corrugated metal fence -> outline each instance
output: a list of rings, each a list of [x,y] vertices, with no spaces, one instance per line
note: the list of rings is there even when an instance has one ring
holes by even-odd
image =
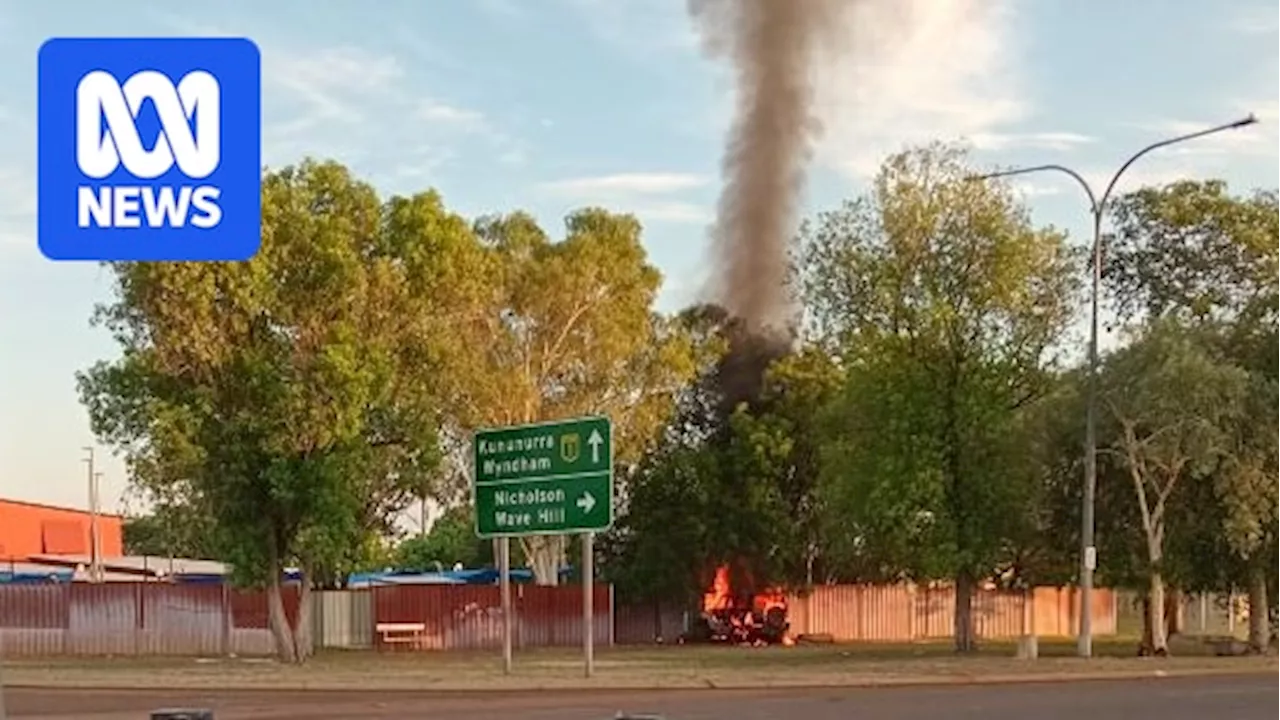
[[[177,585],[154,583],[112,583],[108,584],[22,584],[0,585],[0,641],[7,656],[62,654],[79,655],[164,655],[269,654],[274,644],[267,626],[266,594],[236,592],[222,585]],[[285,594],[286,614],[296,618],[298,599],[296,590],[288,587]]]
[[[954,636],[955,593],[951,587],[926,588],[911,585],[877,586],[817,586],[811,593],[789,597],[789,614],[793,632],[830,634],[836,641],[870,641],[891,642],[944,638]],[[972,598],[977,637],[993,639],[1018,637],[1028,625],[1040,637],[1065,637],[1075,634],[1077,609],[1076,590],[1063,588],[1036,588],[1035,594],[992,590],[978,590]],[[1093,606],[1094,633],[1101,635],[1115,634],[1115,599],[1111,590],[1099,589],[1094,591]]]
[[[903,642],[951,637],[954,633],[955,593],[950,587],[926,588],[905,584],[884,586],[856,585],[818,586],[808,593],[788,595],[788,614],[793,634],[828,634],[837,641]],[[1041,637],[1067,637],[1076,633],[1076,590],[1064,588],[1037,588],[1032,597],[1019,592],[979,590],[972,599],[978,638],[1014,638],[1023,633],[1024,621]],[[684,630],[687,616],[680,608],[648,605],[640,606],[619,605],[615,617],[615,636],[618,643],[671,642]],[[1116,605],[1113,591],[1096,588],[1093,599],[1094,632],[1100,636],[1116,633]]]
[[[159,583],[112,583],[100,585],[76,584],[0,585],[0,646],[7,655],[264,655],[272,653],[265,595],[218,585],[175,585]],[[313,638],[319,648],[386,649],[376,628],[381,622],[422,624],[421,649],[494,649],[501,645],[502,617],[498,587],[406,585],[312,593]],[[789,596],[789,619],[794,633],[826,633],[838,641],[895,642],[948,637],[953,633],[954,594],[949,587],[819,586],[809,593]],[[1028,610],[1027,595],[982,590],[973,598],[979,638],[1009,638],[1021,634],[1025,617],[1041,637],[1068,636],[1075,632],[1075,591],[1067,589],[1038,588]],[[513,586],[515,644],[519,647],[574,646],[582,641],[582,587]],[[674,641],[687,624],[684,608],[616,604],[610,586],[594,587],[594,635],[599,645]],[[1116,597],[1106,589],[1095,591],[1095,631],[1101,635],[1116,633]],[[297,616],[297,589],[286,589],[286,611],[291,620]]]
[[[430,649],[473,649],[500,648],[502,640],[502,608],[499,588],[491,586],[403,585],[375,587],[372,591],[374,623],[420,623],[426,627],[418,647]],[[579,586],[544,587],[529,585],[514,585],[512,589],[514,643],[516,647],[548,647],[581,645],[583,637],[583,588]],[[612,627],[611,588],[605,584],[593,587],[593,633],[595,642],[602,645],[612,643]],[[385,649],[381,637],[376,637],[376,648]]]

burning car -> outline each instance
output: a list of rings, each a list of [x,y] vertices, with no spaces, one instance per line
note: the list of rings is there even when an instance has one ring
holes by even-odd
[[[777,589],[756,593],[735,593],[730,580],[730,572],[727,566],[717,568],[711,590],[703,595],[702,612],[682,638],[680,642],[718,642],[757,646],[772,644],[792,645],[793,641],[789,633],[786,595]]]

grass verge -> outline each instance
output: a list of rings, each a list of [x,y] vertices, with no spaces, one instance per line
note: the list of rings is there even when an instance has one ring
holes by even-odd
[[[1075,680],[1189,674],[1277,672],[1275,658],[1217,658],[1198,643],[1179,643],[1170,659],[1135,658],[1133,641],[1101,641],[1095,644],[1095,659],[1076,659],[1072,642],[1042,641],[1040,660],[1015,660],[1013,643],[988,643],[972,656],[956,657],[947,643],[865,644],[756,648],[712,646],[624,647],[597,649],[594,677],[585,679],[580,651],[573,649],[517,650],[512,675],[502,674],[500,651],[398,653],[322,652],[304,666],[284,666],[269,660],[242,658],[96,658],[14,659],[4,664],[5,685],[46,687],[391,690],[483,690],[667,688],[743,688]]]

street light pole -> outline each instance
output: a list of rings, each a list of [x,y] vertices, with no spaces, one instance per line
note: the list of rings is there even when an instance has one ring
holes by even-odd
[[[88,571],[90,582],[97,582],[98,550],[97,536],[98,532],[98,508],[97,483],[100,473],[95,472],[95,452],[93,447],[83,447],[81,448],[88,454],[84,461],[87,465],[89,506],[90,517],[89,538],[89,553],[90,559]]]
[[[1079,617],[1077,655],[1085,658],[1092,657],[1092,595],[1096,555],[1094,538],[1097,471],[1097,396],[1099,304],[1102,269],[1102,224],[1108,202],[1120,178],[1135,161],[1154,150],[1219,132],[1246,127],[1258,122],[1254,114],[1233,122],[1170,138],[1148,145],[1129,157],[1112,176],[1102,195],[1097,196],[1087,181],[1077,172],[1065,166],[1049,164],[988,173],[973,178],[979,180],[1048,171],[1064,173],[1074,179],[1084,191],[1089,201],[1093,225],[1089,339],[1088,344],[1088,373],[1086,385],[1086,414],[1084,480],[1081,514],[1081,546],[1079,592]]]

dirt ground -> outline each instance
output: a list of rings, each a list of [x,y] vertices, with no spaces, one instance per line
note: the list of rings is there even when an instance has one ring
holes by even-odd
[[[532,689],[739,688],[912,684],[942,682],[1138,676],[1276,671],[1275,658],[1216,658],[1195,644],[1175,649],[1175,658],[1136,658],[1132,643],[1094,645],[1098,656],[1091,660],[1075,659],[1071,643],[1045,643],[1037,661],[1015,660],[1012,644],[988,644],[977,657],[956,657],[945,643],[888,646],[844,645],[756,648],[682,646],[598,649],[593,678],[585,679],[580,651],[571,648],[517,652],[511,676],[502,673],[500,652],[431,652],[413,653],[323,652],[304,666],[284,666],[269,660],[245,658],[127,658],[11,659],[3,669],[5,685],[55,688],[345,690],[528,690]]]

